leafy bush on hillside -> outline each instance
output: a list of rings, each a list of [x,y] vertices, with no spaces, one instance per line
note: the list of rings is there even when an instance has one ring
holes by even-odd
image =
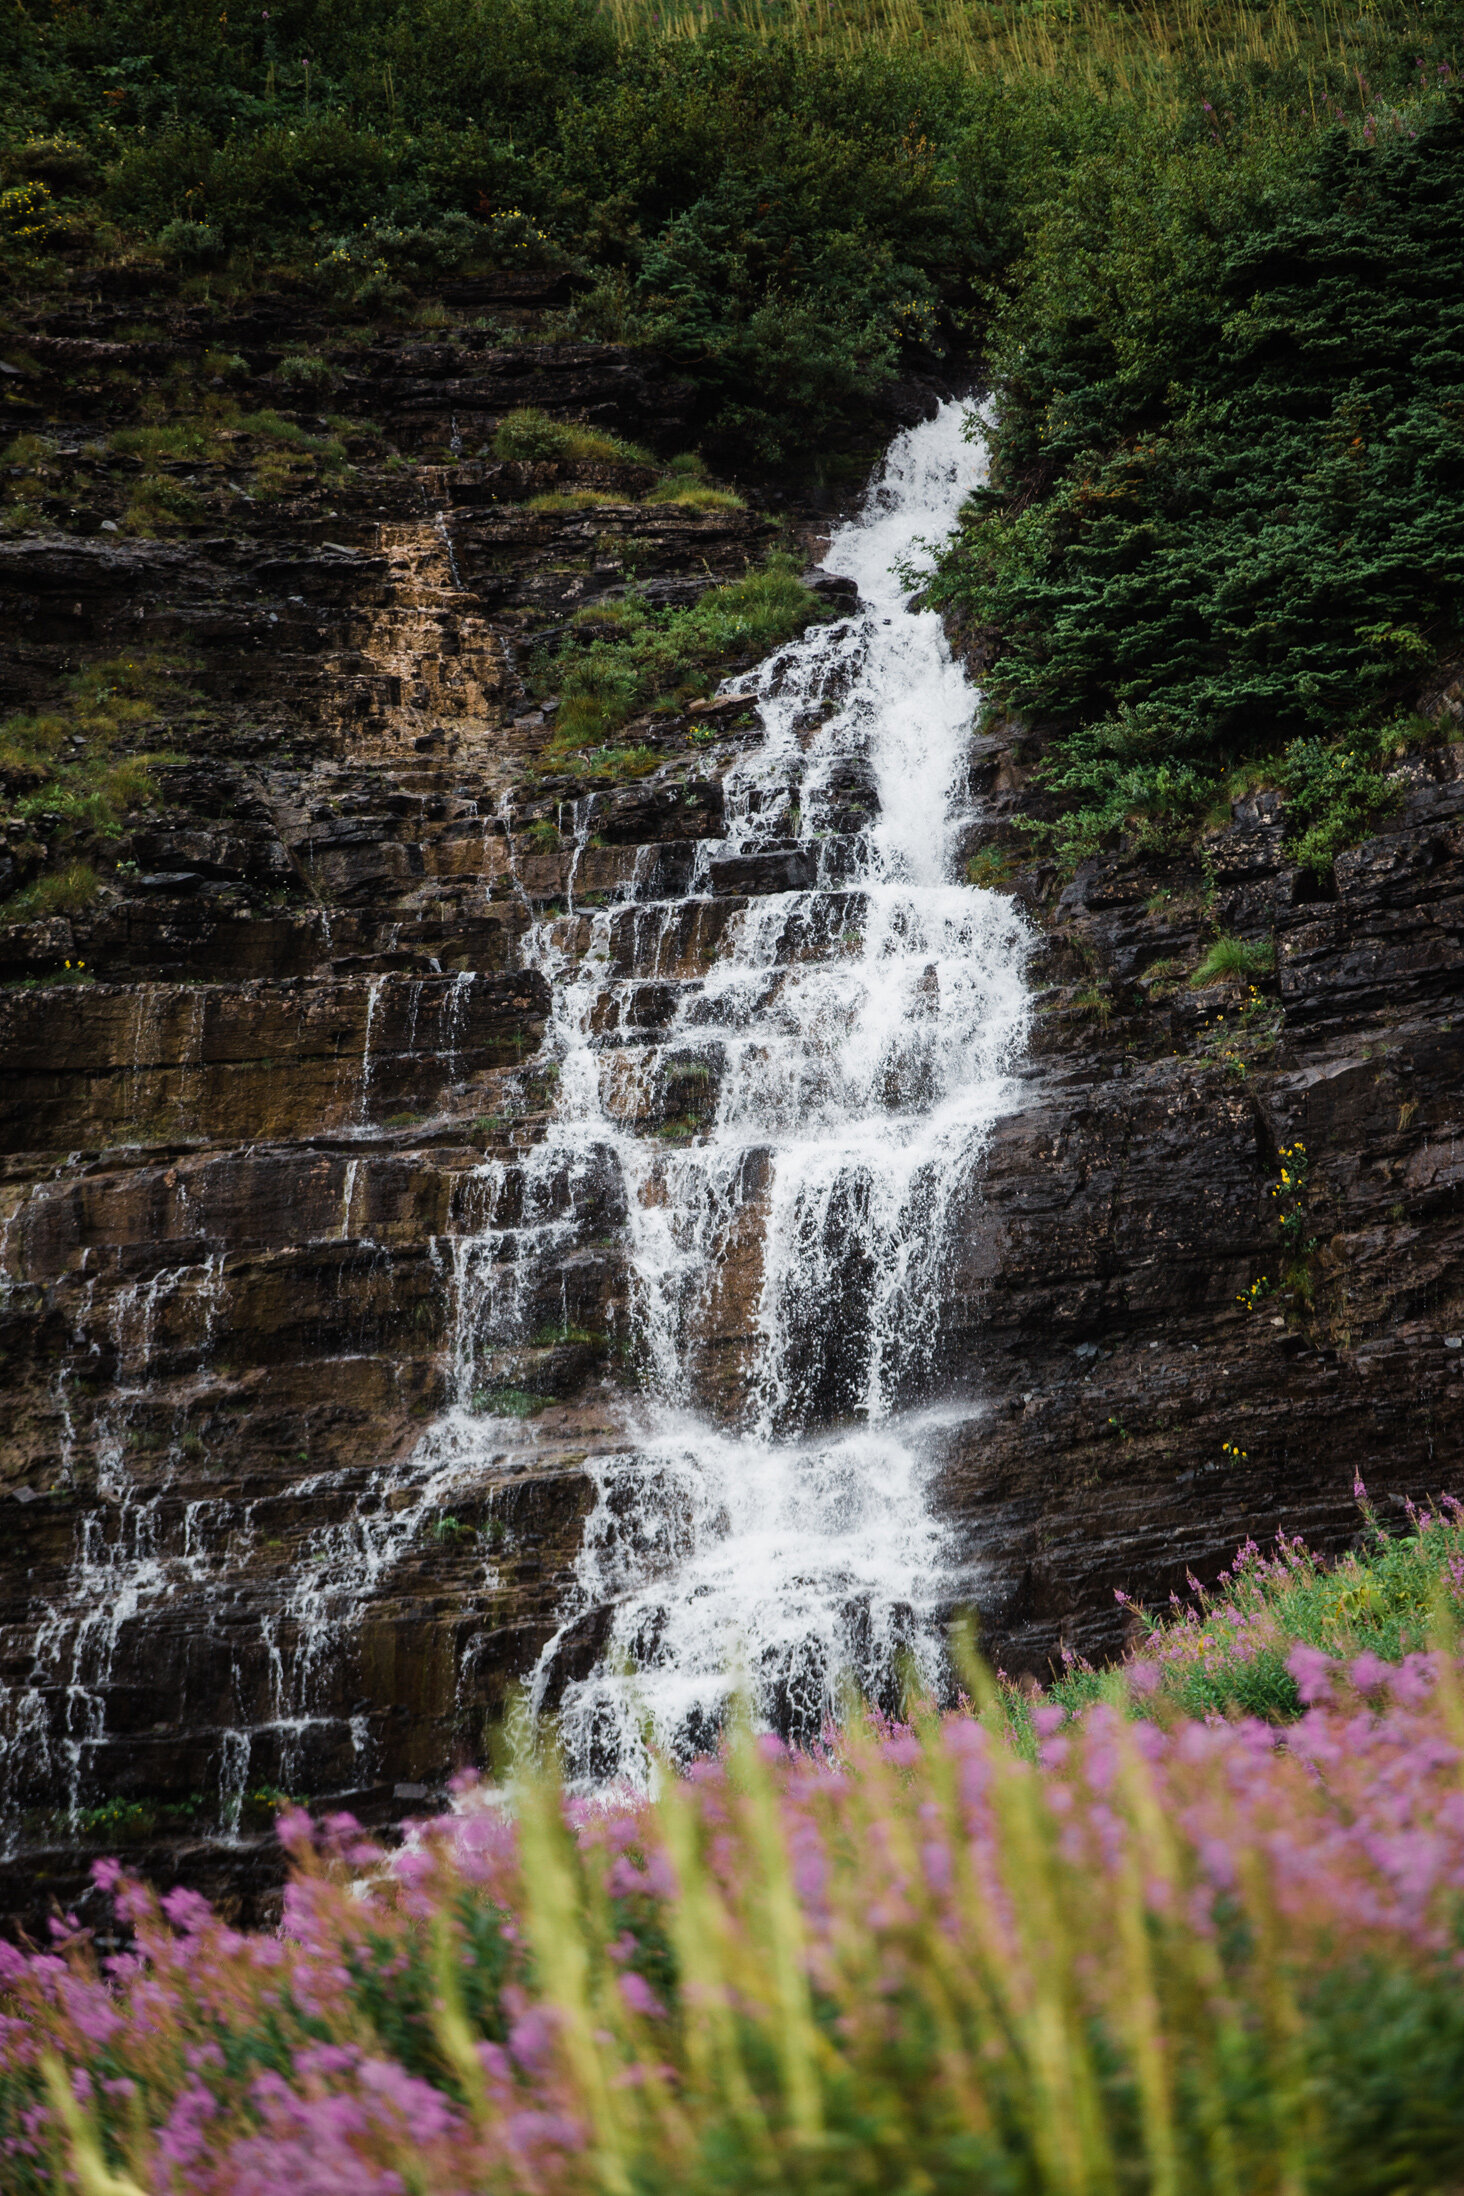
[[[1230,213],[1284,180],[1338,101],[1403,112],[1419,60],[1449,53],[1450,9],[1385,0],[1344,24],[1229,7],[1183,18],[1168,41],[1080,3],[1029,40],[999,12],[944,5],[783,9],[745,0],[676,19],[635,0],[360,0],[288,0],[282,9],[202,12],[173,0],[118,0],[104,9],[12,10],[0,19],[0,159],[19,274],[32,281],[37,254],[69,247],[82,199],[186,268],[243,284],[273,260],[369,313],[408,311],[411,287],[474,266],[554,266],[579,278],[562,331],[661,345],[697,390],[702,433],[743,462],[807,458],[848,431],[894,374],[970,344],[1009,289],[1025,316],[1035,386],[1051,364],[1063,390],[1110,346],[1121,380],[1162,397],[1185,325],[1208,326],[1206,292]]]
[[[18,10],[0,26],[0,72],[10,63],[3,118],[17,138],[72,126],[94,142],[90,184],[108,211],[184,268],[213,268],[226,251],[243,267],[273,255],[369,311],[402,309],[402,286],[471,265],[572,265],[583,279],[565,330],[660,342],[697,387],[712,440],[768,460],[811,447],[891,377],[904,351],[950,340],[944,307],[967,302],[971,272],[994,258],[978,196],[955,190],[949,155],[975,117],[968,85],[913,56],[829,54],[728,22],[698,41],[642,35],[622,44],[593,0],[375,0],[344,15],[327,0],[295,0],[288,12],[207,21],[167,0],[147,11],[125,3],[102,12],[64,11],[41,32]]]
[[[751,664],[828,612],[799,579],[796,560],[776,553],[761,570],[708,589],[697,602],[683,609],[655,610],[636,592],[579,613],[553,655],[542,665],[542,683],[560,695],[551,761],[603,741],[645,706],[673,709],[705,694],[728,667]]]
[[[1321,867],[1385,802],[1378,760],[1422,671],[1464,638],[1464,97],[1448,90],[1377,144],[1333,127],[1301,164],[1278,166],[1275,138],[1174,151],[1141,142],[1092,160],[1052,210],[1001,338],[993,437],[996,476],[931,590],[986,639],[991,693],[1061,736],[1045,776],[1068,813],[1047,831],[1072,855],[1126,826],[1157,840],[1200,813],[1238,762],[1268,754],[1298,797],[1302,860]]]

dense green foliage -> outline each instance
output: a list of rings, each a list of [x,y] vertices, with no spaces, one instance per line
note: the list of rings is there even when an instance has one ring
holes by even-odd
[[[800,583],[795,560],[776,554],[762,570],[708,590],[689,608],[657,611],[633,590],[621,600],[580,612],[543,666],[544,683],[561,696],[550,762],[601,742],[625,723],[638,707],[672,711],[706,694],[729,664],[752,664],[822,615],[818,600]]]
[[[1151,127],[1085,161],[1046,217],[1005,315],[997,348],[993,487],[945,563],[935,593],[983,631],[995,697],[1061,737],[1046,776],[1066,809],[1051,835],[1072,856],[1127,828],[1159,841],[1204,811],[1233,771],[1257,764],[1292,795],[1297,857],[1319,868],[1384,805],[1381,756],[1420,729],[1409,717],[1421,673],[1464,646],[1464,106],[1435,65],[1391,127],[1335,125],[1300,143],[1265,115],[1191,139]]]
[[[1056,738],[1046,769],[1055,818],[1033,827],[1071,857],[1124,834],[1152,844],[1189,832],[1223,794],[1265,779],[1289,793],[1295,857],[1317,869],[1387,811],[1386,757],[1423,728],[1411,713],[1430,672],[1460,652],[1464,583],[1464,114],[1456,91],[1457,0],[1385,0],[1356,16],[1312,5],[1171,6],[1145,17],[1079,0],[1060,12],[920,0],[838,0],[654,17],[635,0],[291,0],[266,12],[78,2],[0,18],[0,284],[17,296],[111,255],[165,271],[192,301],[241,300],[263,282],[292,282],[356,322],[412,318],[445,283],[485,271],[536,268],[565,278],[564,302],[539,332],[654,345],[695,389],[697,439],[723,468],[818,460],[868,433],[871,403],[896,375],[985,353],[992,391],[993,487],[938,573],[934,593],[982,638],[992,696]],[[330,357],[288,358],[281,378],[324,401]],[[149,475],[148,494],[175,503],[188,491]],[[687,480],[687,501],[724,493]]]
[[[892,374],[903,350],[939,341],[941,312],[968,301],[972,276],[1001,251],[999,209],[987,215],[957,177],[976,92],[950,70],[878,53],[845,60],[728,27],[700,43],[641,37],[621,47],[590,0],[382,0],[351,8],[310,0],[233,21],[166,3],[157,7],[66,8],[42,24],[13,9],[0,29],[10,190],[0,220],[21,259],[76,237],[90,209],[191,277],[230,277],[272,259],[366,313],[401,305],[409,283],[479,266],[551,266],[580,279],[565,331],[659,343],[699,386],[712,438],[763,459],[810,444]]]
[[[1129,111],[1062,65],[972,67],[969,51],[908,33],[821,38],[797,9],[770,35],[760,10],[732,8],[698,37],[674,37],[581,0],[301,0],[247,13],[122,2],[10,11],[0,18],[0,271],[23,284],[45,258],[106,243],[150,251],[189,280],[227,288],[275,264],[366,314],[404,309],[413,287],[472,267],[549,265],[577,278],[563,331],[658,343],[696,383],[710,441],[759,461],[816,447],[899,369],[973,339],[1025,245],[1037,240],[1018,295],[1044,291],[1072,245],[1103,288],[1122,260],[1148,256],[1150,292],[1172,289],[1137,379],[1161,390],[1170,377],[1164,335],[1182,327],[1211,264],[1189,247],[1212,221],[1218,174],[1247,169],[1247,157],[1195,130],[1201,82],[1306,135],[1317,92],[1344,98],[1354,55],[1405,92],[1413,45],[1437,42],[1411,11],[1375,10],[1309,82],[1295,58],[1241,87],[1233,64],[1198,51],[1189,113]],[[1082,353],[1084,309],[1075,292],[1067,319],[1056,295],[1037,307],[1057,388]],[[1133,403],[1094,355],[1101,439]],[[1155,192],[1146,231],[1131,202]]]

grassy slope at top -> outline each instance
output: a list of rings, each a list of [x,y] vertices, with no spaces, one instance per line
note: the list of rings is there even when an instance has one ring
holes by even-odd
[[[845,58],[727,27],[705,41],[618,39],[589,0],[384,0],[349,10],[310,0],[247,19],[211,18],[166,1],[154,8],[67,9],[39,24],[17,9],[0,21],[0,267],[15,292],[65,277],[66,264],[110,250],[172,266],[193,296],[225,298],[280,270],[363,318],[412,314],[415,291],[485,268],[562,270],[578,285],[556,332],[658,344],[695,383],[710,444],[762,461],[808,450],[840,428],[913,349],[944,347],[983,262],[1001,254],[998,219],[973,218],[951,167],[973,122],[972,87],[957,71],[881,51]]]
[[[0,274],[22,290],[104,250],[169,263],[199,298],[233,295],[278,268],[362,315],[411,314],[414,291],[472,269],[548,267],[576,279],[560,332],[656,343],[697,386],[708,447],[764,463],[818,450],[899,370],[969,344],[1001,296],[1021,252],[1096,185],[1113,148],[1155,130],[1187,144],[1205,87],[1284,124],[1280,166],[1310,131],[1316,99],[1357,103],[1357,67],[1404,92],[1412,55],[1438,44],[1429,10],[1392,0],[1353,23],[1334,6],[1202,9],[1184,0],[1149,17],[1075,6],[1063,12],[866,0],[771,10],[740,0],[714,23],[684,13],[660,26],[631,0],[607,15],[586,0],[301,0],[247,15],[123,1],[0,18]],[[1017,296],[1051,276],[1039,247]]]
[[[537,269],[566,277],[566,301],[538,332],[654,345],[696,389],[698,439],[723,467],[825,462],[897,373],[956,360],[984,336],[994,390],[994,487],[941,564],[933,592],[978,637],[992,697],[1051,736],[1049,819],[1032,827],[1069,859],[1123,837],[1158,845],[1185,836],[1219,799],[1258,781],[1287,788],[1296,858],[1318,868],[1385,809],[1384,756],[1421,729],[1411,710],[1462,645],[1461,119],[1452,85],[1458,0],[1387,0],[1357,16],[1333,4],[1027,8],[921,0],[737,0],[726,15],[574,0],[298,0],[249,18],[125,1],[0,19],[0,296],[14,299],[10,350],[23,351],[20,310],[51,287],[81,294],[109,257],[176,282],[185,303],[229,305],[282,280],[337,311],[343,335],[373,321],[443,318],[431,293],[474,272]],[[602,650],[581,664],[603,726],[655,694],[609,695],[621,669]],[[170,511],[187,492],[160,476],[143,484]]]

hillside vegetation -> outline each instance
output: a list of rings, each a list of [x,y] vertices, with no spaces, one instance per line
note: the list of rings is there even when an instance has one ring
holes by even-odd
[[[1336,127],[1372,134],[1427,95],[1453,51],[1451,18],[1423,8],[1371,7],[1361,18],[1278,8],[1148,11],[728,8],[714,18],[564,0],[300,0],[247,14],[122,1],[9,12],[0,26],[0,234],[12,295],[107,258],[176,271],[190,296],[223,298],[281,274],[363,316],[413,312],[422,294],[472,269],[558,269],[574,279],[562,331],[659,345],[697,381],[709,441],[766,462],[808,453],[898,372],[972,351],[997,313],[1009,353],[1043,330],[1043,355],[1066,387],[1086,319],[1119,378],[1096,430],[1122,433],[1172,378],[1175,344],[1204,341],[1213,276],[1228,239]]]
[[[1463,661],[1464,150],[1458,5],[1244,5],[957,4],[957,0],[762,0],[652,9],[637,0],[300,0],[249,12],[67,3],[0,22],[0,322],[45,290],[86,292],[100,267],[147,298],[150,281],[205,309],[280,287],[336,309],[343,341],[382,321],[445,325],[444,297],[485,274],[560,281],[560,304],[534,334],[654,346],[694,385],[696,435],[719,468],[826,470],[871,451],[883,393],[909,373],[991,385],[992,485],[938,572],[933,595],[963,632],[996,711],[1017,712],[1045,750],[1028,840],[1070,863],[1103,846],[1173,847],[1255,783],[1287,794],[1294,859],[1316,871],[1388,811],[1388,760],[1439,729],[1438,700]],[[329,386],[329,359],[296,361]]]
[[[995,700],[1059,739],[1044,774],[1061,807],[1041,831],[1069,860],[1129,834],[1140,847],[1169,846],[1217,803],[1268,782],[1289,795],[1294,859],[1318,871],[1388,805],[1382,766],[1436,728],[1422,715],[1464,652],[1464,106],[1446,68],[1418,65],[1414,101],[1351,130],[1338,122],[1280,162],[1275,140],[1216,119],[1208,152],[1132,143],[1090,169],[1087,188],[1052,208],[1029,248],[1025,281],[998,316],[993,486],[942,569],[934,594],[973,629]]]

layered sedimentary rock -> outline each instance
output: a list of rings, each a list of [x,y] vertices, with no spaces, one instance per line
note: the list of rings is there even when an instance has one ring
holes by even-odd
[[[94,847],[45,811],[8,820],[5,883],[44,874],[53,837],[94,859],[104,882],[90,904],[0,928],[3,1198],[3,1642],[8,1711],[0,1779],[16,1911],[73,1882],[78,1839],[193,1841],[204,1880],[247,1882],[278,1793],[337,1791],[379,1811],[484,1754],[485,1731],[549,1630],[589,1496],[576,1461],[603,1422],[599,1387],[623,1317],[613,1209],[591,1195],[543,1284],[542,1339],[506,1363],[463,1357],[463,1249],[485,1226],[483,1172],[534,1139],[546,1096],[533,1071],[551,995],[519,950],[532,911],[563,888],[571,851],[553,822],[577,797],[600,827],[578,861],[581,895],[616,890],[636,864],[673,875],[719,800],[680,717],[659,728],[671,761],[654,783],[572,785],[534,767],[553,726],[524,686],[522,646],[649,564],[669,599],[685,601],[757,560],[772,530],[754,512],[640,507],[645,467],[499,464],[453,452],[519,404],[674,439],[677,396],[652,364],[602,347],[530,346],[493,354],[469,335],[448,346],[396,342],[342,363],[333,399],[391,438],[330,486],[228,505],[228,526],[180,541],[118,538],[127,461],[93,466],[90,507],[0,544],[9,706],[47,710],[89,664],[141,663],[153,673],[153,803]],[[495,1383],[532,1396],[535,1416],[473,1511],[416,1489],[398,1530],[379,1528],[400,1490],[375,1486],[445,1407]],[[107,425],[108,371],[163,375],[206,340],[182,318],[166,345],[38,333],[19,405],[64,453]],[[311,1583],[365,1519],[381,1590],[339,1607]],[[267,381],[281,332],[244,323],[226,337]],[[594,509],[531,510],[529,498],[582,488],[602,496]]]
[[[997,1129],[951,1294],[951,1354],[989,1406],[978,1436],[952,1445],[945,1494],[969,1547],[983,1554],[988,1628],[1012,1666],[1044,1666],[1056,1645],[1095,1654],[1121,1643],[1116,1585],[1152,1602],[1216,1574],[1243,1539],[1286,1531],[1335,1548],[1358,1530],[1357,1478],[1391,1521],[1407,1499],[1454,1487],[1464,1451],[1464,1228],[1458,1148],[1464,1039],[1464,755],[1443,712],[1440,744],[1399,768],[1388,825],[1322,877],[1287,866],[1284,806],[1274,793],[1243,799],[1194,863],[1095,858],[1066,886],[1036,868],[1016,877],[1040,927],[1038,1016],[1023,1105]],[[1015,731],[986,743],[977,764],[990,791],[988,839],[1027,796],[1035,747]],[[1196,988],[1186,981],[1216,930],[1256,947],[1256,974]]]
[[[525,402],[674,445],[684,395],[653,360],[591,345],[490,347],[469,333],[362,346],[332,399],[386,432],[400,464],[363,452],[350,478],[242,508],[178,541],[101,532],[121,490],[101,466],[85,510],[0,544],[9,706],[44,709],[78,667],[140,649],[159,667],[161,799],[112,841],[97,899],[0,930],[1,1650],[10,1706],[1,1766],[12,1915],[74,1893],[88,1850],[130,1834],[147,1866],[185,1872],[253,1912],[274,1868],[268,1811],[283,1791],[400,1814],[473,1759],[559,1620],[596,1491],[584,1458],[623,1439],[634,1361],[622,1187],[609,1164],[545,1188],[530,1165],[554,1097],[540,1050],[560,983],[590,948],[594,909],[634,893],[599,929],[629,1044],[667,1022],[677,986],[715,964],[730,921],[760,897],[812,885],[808,846],[790,837],[695,864],[723,830],[722,779],[753,733],[738,706],[639,726],[661,758],[635,781],[555,776],[543,759],[553,720],[526,682],[526,647],[628,580],[670,604],[743,569],[776,537],[759,512],[642,505],[637,469],[512,467],[478,453],[504,411]],[[1012,1669],[1119,1643],[1116,1585],[1153,1601],[1277,1526],[1335,1544],[1355,1529],[1354,1472],[1384,1504],[1450,1483],[1459,1459],[1464,1319],[1456,1132],[1464,797],[1458,750],[1442,746],[1410,772],[1388,826],[1321,881],[1288,870],[1275,797],[1243,802],[1196,866],[1095,861],[1069,883],[1030,869],[1011,880],[1034,931],[1035,1035],[952,1246],[937,1346],[936,1384],[975,1406],[935,1433],[936,1499],[994,1651]],[[39,328],[22,400],[58,439],[96,432],[116,365],[163,374],[173,347],[228,342],[267,379],[288,330],[266,310],[228,331],[177,324],[155,360],[86,332]],[[735,1419],[758,1315],[758,1183],[745,1183],[744,1221],[706,1303],[703,1405]],[[1028,797],[1032,744],[1015,727],[972,743],[973,851]],[[638,1128],[676,1148],[711,1101],[703,1062],[646,1088]],[[1276,947],[1275,975],[1194,989],[1187,978],[1216,928]],[[1306,1144],[1303,1269],[1279,1296],[1278,1154]],[[471,1500],[428,1440],[456,1412],[503,1428]],[[500,1235],[537,1229],[544,1247],[502,1342]],[[60,820],[7,819],[5,889],[33,875]],[[830,794],[834,835],[869,822],[870,786],[854,766]],[[525,965],[526,937],[554,907],[556,965]],[[625,502],[545,510],[528,499],[579,485]],[[640,907],[685,895],[674,923]]]

